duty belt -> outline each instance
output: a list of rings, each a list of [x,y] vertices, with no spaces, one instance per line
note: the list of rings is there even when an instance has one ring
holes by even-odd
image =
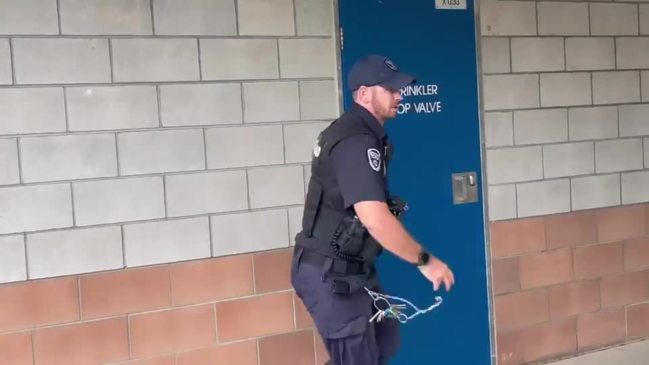
[[[334,257],[327,256],[320,253],[315,250],[305,247],[304,246],[300,259],[301,262],[306,262],[321,267],[325,264],[326,260],[332,260],[332,265],[331,269],[333,273],[345,275],[358,275],[366,273],[366,265],[362,262],[353,262]],[[299,250],[295,250],[296,254]]]

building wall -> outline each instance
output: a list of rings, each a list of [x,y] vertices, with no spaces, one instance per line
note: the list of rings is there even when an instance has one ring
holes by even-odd
[[[487,1],[482,2],[481,16],[485,136],[491,220],[518,218],[645,202],[649,200],[649,138],[649,65],[649,4],[611,2]]]
[[[0,213],[0,242],[0,342],[0,351],[10,364],[198,364],[220,362],[245,365],[322,364],[326,357],[308,315],[291,290],[288,278],[292,236],[298,231],[313,138],[340,111],[333,0],[10,0],[0,2]],[[648,208],[640,203],[649,201],[649,120],[649,38],[649,3],[486,1],[481,3],[484,121],[498,356],[500,364],[514,364],[581,352],[595,347],[649,336]]]
[[[293,0],[256,1],[252,0],[0,0],[0,213],[0,279],[0,364],[90,364],[119,363],[131,359],[154,359],[136,364],[193,364],[223,362],[235,365],[315,362],[315,337],[299,301],[295,302],[288,281],[289,248],[300,222],[311,147],[317,133],[339,112],[333,7],[331,1]],[[304,351],[289,354],[277,349],[287,344]]]
[[[482,60],[486,162],[489,201],[490,237],[498,364],[519,364],[577,354],[594,349],[649,337],[649,208],[643,203],[649,201],[649,33],[649,5],[636,2],[506,1],[487,0],[481,3]]]
[[[333,6],[326,1],[290,0],[260,1],[206,0],[176,1],[120,0],[33,0],[0,2],[0,123],[2,167],[0,174],[0,211],[11,212],[0,219],[0,281],[8,282],[197,259],[287,247],[299,224],[311,146],[317,132],[338,113],[337,69],[333,34]]]

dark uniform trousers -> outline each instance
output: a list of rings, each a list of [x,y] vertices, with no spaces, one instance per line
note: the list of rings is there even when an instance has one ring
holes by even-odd
[[[326,264],[320,267],[299,258],[305,248],[296,247],[291,270],[291,281],[296,293],[302,301],[313,319],[329,353],[331,365],[386,365],[388,358],[395,354],[399,346],[399,322],[393,319],[384,319],[380,322],[368,322],[375,312],[372,299],[363,288],[350,293],[342,294],[332,293],[332,289],[334,277],[329,275],[330,271]],[[380,290],[379,286],[367,289]]]

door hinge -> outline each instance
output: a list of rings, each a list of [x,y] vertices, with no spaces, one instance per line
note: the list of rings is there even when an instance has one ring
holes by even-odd
[[[339,44],[341,52],[344,48],[344,34],[343,29],[341,26],[339,30],[340,43]]]

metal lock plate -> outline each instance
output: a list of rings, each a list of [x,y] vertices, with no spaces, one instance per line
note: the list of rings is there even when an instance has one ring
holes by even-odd
[[[478,201],[478,190],[476,172],[467,172],[463,173],[456,173],[452,174],[453,203],[457,205],[458,204],[472,203]]]

